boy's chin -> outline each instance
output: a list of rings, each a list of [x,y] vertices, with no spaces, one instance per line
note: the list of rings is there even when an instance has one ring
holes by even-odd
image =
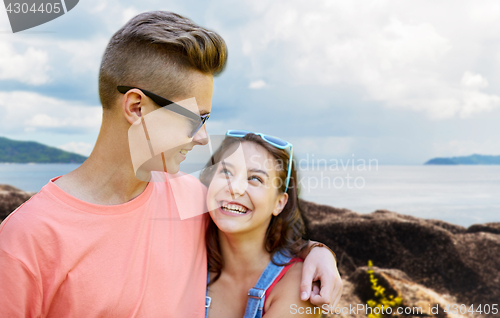
[[[174,165],[167,167],[167,173],[171,174],[175,174],[179,172],[180,170],[180,165]]]

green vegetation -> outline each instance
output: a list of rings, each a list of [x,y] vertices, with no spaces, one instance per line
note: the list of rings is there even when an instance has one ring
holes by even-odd
[[[434,158],[426,162],[425,165],[500,165],[500,156],[484,155],[474,154],[469,156],[456,157],[446,158]]]
[[[384,315],[381,313],[387,312],[387,308],[392,307],[392,313],[396,313],[396,308],[402,304],[402,299],[399,295],[395,297],[393,295],[385,296],[385,290],[382,286],[378,285],[378,279],[374,277],[374,272],[372,268],[373,264],[370,259],[368,262],[369,269],[367,271],[371,284],[371,288],[374,293],[374,299],[367,300],[367,305],[372,308],[372,312],[379,312],[378,314],[372,313],[373,314],[368,314],[367,318],[382,318]],[[375,308],[380,308],[376,311]]]
[[[0,163],[82,163],[87,157],[52,147],[47,146],[36,142],[18,141],[2,137],[0,137]]]

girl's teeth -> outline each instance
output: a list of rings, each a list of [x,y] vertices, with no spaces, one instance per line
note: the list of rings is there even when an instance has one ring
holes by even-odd
[[[246,213],[247,209],[244,208],[238,205],[234,205],[228,204],[230,205],[222,205],[222,208],[225,210],[233,213],[244,214]]]

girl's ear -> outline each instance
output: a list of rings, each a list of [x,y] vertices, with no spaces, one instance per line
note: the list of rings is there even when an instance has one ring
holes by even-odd
[[[288,195],[287,193],[283,193],[278,196],[275,207],[272,214],[275,216],[279,215],[281,213],[285,206],[288,200]]]

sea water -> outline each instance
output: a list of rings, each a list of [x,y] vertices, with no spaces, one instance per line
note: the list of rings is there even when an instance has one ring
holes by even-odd
[[[379,165],[361,168],[359,166],[321,167],[306,166],[300,167],[298,179],[303,199],[340,208],[345,208],[362,213],[369,213],[379,209],[383,209],[427,219],[438,219],[465,226],[477,223],[500,222],[500,166],[394,166]],[[76,164],[0,164],[0,184],[9,184],[23,190],[36,192],[52,178],[67,173],[79,166]]]
[[[79,167],[79,164],[18,164],[10,163],[8,164],[0,164],[0,184],[7,184],[28,192],[37,192],[52,178],[63,175]]]
[[[301,197],[307,200],[336,207],[349,209],[362,213],[369,213],[379,209],[383,209],[427,219],[437,219],[465,226],[477,223],[500,222],[500,166],[388,166],[380,165],[375,168],[358,171],[357,167],[353,169],[341,169],[334,171],[325,167],[324,169],[304,169],[300,174],[299,179],[306,186],[302,187]]]

